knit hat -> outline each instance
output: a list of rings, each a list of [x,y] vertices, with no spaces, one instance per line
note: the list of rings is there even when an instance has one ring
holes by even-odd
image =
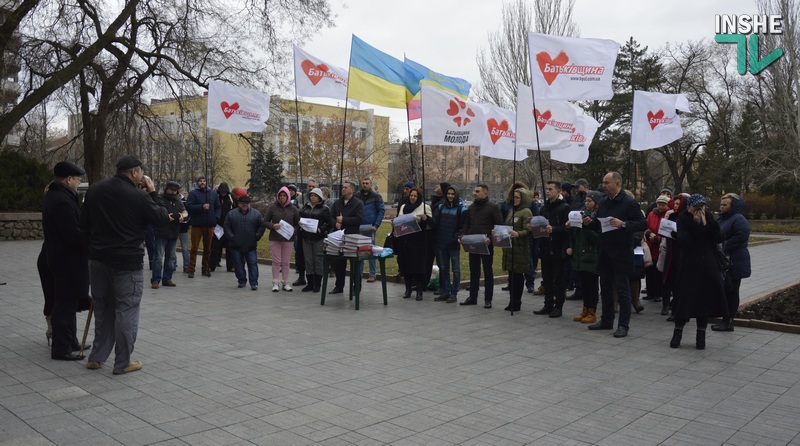
[[[706,200],[704,196],[700,194],[694,194],[690,195],[687,201],[687,206],[696,206],[700,204],[706,204]]]
[[[297,192],[298,189],[296,185],[294,184],[290,184],[286,187],[290,190],[294,190],[293,191]]]
[[[661,196],[662,195],[666,192],[667,193],[671,196],[673,195],[673,191],[672,189],[668,187],[664,187],[660,192]]]
[[[404,185],[403,187],[406,188],[413,188],[414,186],[414,182],[412,181],[407,181]]]
[[[585,186],[588,187],[589,185],[588,181],[585,179],[581,178],[577,180],[576,181],[573,185],[575,187],[581,186]]]
[[[669,204],[670,198],[666,195],[661,195],[657,198],[656,203],[662,203]]]
[[[196,182],[200,182],[201,180],[206,181],[207,181],[207,178],[204,176],[203,175],[199,176],[196,180]]]
[[[243,188],[239,187],[235,187],[233,191],[233,195],[235,196],[237,200],[243,196],[247,195],[247,191]]]
[[[592,199],[595,203],[599,205],[601,200],[604,195],[600,192],[596,191],[588,191],[587,194],[587,198],[588,198]]]

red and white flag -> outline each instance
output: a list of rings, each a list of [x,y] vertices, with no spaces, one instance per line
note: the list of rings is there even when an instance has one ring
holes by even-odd
[[[537,102],[534,108],[530,87],[520,83],[517,92],[517,116],[516,120],[517,132],[517,147],[527,150],[559,150],[568,146],[572,135],[572,130],[575,125],[577,117],[576,111],[573,105],[565,101],[547,101]],[[537,147],[537,127],[539,144]]]
[[[667,94],[635,90],[634,93],[633,110],[631,128],[631,150],[640,151],[664,146],[682,137],[683,133],[680,120],[676,110],[689,112],[689,102],[686,96],[682,94]]]
[[[207,106],[207,128],[221,130],[229,133],[262,132],[266,127],[265,122],[269,117],[270,96],[252,89],[240,87],[217,81],[209,80],[209,86]]]
[[[493,158],[508,160],[515,160],[520,161],[527,158],[527,150],[518,148],[517,149],[516,159],[514,153],[515,145],[515,121],[516,117],[514,111],[501,108],[492,104],[485,104],[480,104],[481,112],[481,120],[484,126],[483,136],[480,145],[480,155]]]
[[[480,145],[483,133],[480,104],[467,101],[455,94],[448,92],[427,84],[421,84],[422,124],[422,144],[427,145],[452,146],[462,147],[467,145],[476,146]]]
[[[551,159],[565,163],[576,164],[583,164],[588,160],[589,154],[589,148],[599,126],[598,122],[590,116],[585,115],[580,111],[576,119],[576,124],[573,129],[573,133],[569,144],[563,149],[551,152]]]
[[[334,66],[312,56],[294,44],[294,65],[296,96],[319,97],[345,100],[347,95],[348,70]],[[360,106],[360,101],[350,99],[349,102],[357,108]]]
[[[615,41],[604,39],[573,38],[534,33],[528,33],[528,48],[532,83],[537,101],[570,100],[607,100],[613,97],[612,79],[619,46]]]

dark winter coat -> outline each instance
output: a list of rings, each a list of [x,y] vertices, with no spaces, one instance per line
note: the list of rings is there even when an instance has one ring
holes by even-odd
[[[519,237],[511,240],[513,248],[503,248],[503,257],[502,261],[503,269],[510,272],[521,273],[526,273],[529,271],[530,253],[530,245],[528,241],[529,234],[527,229],[527,225],[532,215],[530,208],[530,203],[533,197],[527,189],[523,189],[521,204],[516,208],[509,212],[505,221],[505,226],[512,226],[513,230],[519,233]]]
[[[687,209],[677,216],[677,238],[681,248],[681,256],[677,264],[678,272],[675,284],[676,293],[679,297],[676,312],[676,319],[686,320],[700,316],[716,317],[727,316],[727,310],[722,277],[715,253],[717,244],[721,237],[720,228],[710,212],[706,211],[706,225],[695,222]]]
[[[727,212],[719,215],[718,221],[724,241],[723,247],[725,254],[729,256],[731,261],[730,275],[732,279],[741,279],[750,277],[751,273],[751,264],[748,244],[750,233],[750,227],[749,223],[742,213],[745,204],[743,199],[735,200],[731,199],[731,209]]]
[[[299,214],[298,210],[290,200],[287,200],[285,205],[281,205],[277,197],[283,192],[289,197],[289,189],[283,186],[276,195],[276,201],[268,207],[264,219],[270,230],[268,239],[272,241],[294,241],[297,236],[297,230],[299,226]],[[295,231],[288,240],[279,234],[277,230],[273,229],[274,225],[280,222],[281,220],[295,227]]]
[[[77,192],[60,182],[54,181],[49,186],[43,202],[42,213],[42,220],[45,242],[43,246],[47,265],[52,275],[57,278],[59,284],[69,284],[68,289],[58,291],[70,292],[72,298],[76,300],[87,297],[89,288],[88,255],[86,247],[82,242],[79,226],[81,211],[78,201]]]
[[[475,200],[472,205],[468,207],[467,214],[462,231],[462,235],[483,234],[490,238],[491,231],[495,225],[500,225],[503,221],[499,206],[491,202],[487,198],[482,200]]]
[[[346,234],[358,234],[360,225],[362,224],[364,211],[364,203],[354,194],[352,198],[345,205],[343,197],[335,201],[331,209],[331,230],[336,231],[336,217],[342,214],[342,228]]]
[[[301,239],[316,241],[324,239],[327,235],[330,229],[331,213],[329,208],[322,202],[318,203],[317,206],[312,206],[310,200],[304,207],[301,213],[301,218],[313,219],[318,220],[317,232],[313,233],[307,232],[301,229],[300,235]]]
[[[221,225],[224,221],[228,213],[233,209],[237,207],[237,203],[234,201],[234,197],[231,195],[230,190],[228,184],[223,182],[218,186],[217,191],[218,198],[220,205],[220,217],[217,223]]]
[[[133,184],[129,178],[123,174],[117,174],[112,177],[94,184],[86,191],[80,226],[82,238],[88,246],[90,260],[100,261],[116,269],[132,271],[142,269],[143,265],[145,231],[148,224],[156,228],[164,227],[169,223],[168,213],[156,191],[148,193]]]
[[[167,210],[168,214],[174,219],[162,228],[154,228],[154,238],[176,239],[178,238],[180,222],[180,215],[186,210],[178,195],[170,195],[165,193],[160,195],[162,201]]]
[[[466,212],[464,201],[460,198],[456,187],[450,186],[447,190],[453,190],[455,194],[454,202],[450,203],[445,199],[440,201],[438,205],[433,208],[433,218],[430,224],[435,227],[437,235],[436,240],[437,248],[450,250],[459,248],[458,242],[458,238],[464,223]]]
[[[662,281],[665,285],[670,286],[674,283],[677,276],[678,262],[680,258],[680,244],[677,238],[677,232],[672,232],[672,238],[667,237],[664,244],[666,249],[664,266],[662,273]],[[677,222],[677,218],[686,208],[686,202],[690,195],[683,193],[673,199],[673,205],[675,200],[678,200],[679,206],[673,212],[667,211],[664,218]],[[673,292],[675,291],[673,286]]]
[[[401,272],[405,275],[414,275],[423,276],[426,272],[426,264],[428,236],[428,225],[432,219],[431,207],[418,201],[418,205],[414,206],[410,203],[406,203],[398,210],[398,215],[402,215],[412,213],[419,215],[423,213],[428,217],[424,220],[420,219],[419,224],[421,231],[396,238],[395,246],[398,256],[398,265]]]
[[[547,237],[539,239],[539,251],[541,256],[550,256],[561,257],[565,256],[565,251],[568,246],[568,242],[569,234],[568,229],[565,225],[569,218],[569,213],[571,209],[570,205],[559,195],[557,199],[552,202],[547,199],[541,209],[541,216],[545,217],[552,228],[552,233]]]
[[[238,208],[228,213],[224,223],[224,228],[225,234],[229,241],[232,249],[242,252],[248,252],[256,249],[258,241],[263,237],[266,229],[266,224],[261,214],[257,209],[250,208],[245,214]]]
[[[361,224],[367,225],[368,224],[379,228],[385,215],[385,207],[383,197],[373,190],[370,190],[366,195],[362,192],[359,193],[358,198],[362,200],[364,208],[363,218]]]
[[[599,276],[598,261],[598,233],[590,229],[580,228],[570,228],[571,244],[573,250],[572,259],[572,270],[588,272]]]
[[[605,196],[600,202],[598,211],[588,228],[596,230],[599,234],[598,250],[599,254],[599,264],[601,269],[607,269],[632,276],[634,272],[634,233],[646,231],[646,221],[637,201],[621,189],[617,195],[612,198]],[[599,218],[606,218],[612,217],[625,221],[626,227],[602,233]]]
[[[191,191],[187,200],[186,208],[189,213],[192,227],[215,227],[221,220],[221,209],[219,197],[209,186],[205,190],[197,189]],[[203,206],[209,203],[209,208],[204,210]]]

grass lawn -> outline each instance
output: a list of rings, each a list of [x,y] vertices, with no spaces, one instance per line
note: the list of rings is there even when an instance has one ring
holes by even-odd
[[[272,259],[269,248],[268,231],[263,238],[259,242],[257,252],[260,259]],[[495,249],[493,268],[495,276],[504,276],[508,274],[502,268],[502,256],[501,249]],[[378,230],[376,237],[376,244],[382,246],[387,234],[391,231],[391,224],[385,220]],[[461,281],[469,280],[468,254],[461,250]],[[395,258],[386,262],[387,275],[392,276],[398,272],[398,266]],[[292,261],[294,261],[294,252],[292,255]]]

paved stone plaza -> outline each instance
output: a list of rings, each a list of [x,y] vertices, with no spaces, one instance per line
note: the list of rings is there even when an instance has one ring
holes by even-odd
[[[0,251],[0,301],[0,445],[315,445],[674,445],[800,445],[800,335],[737,327],[735,333],[708,332],[706,351],[694,349],[694,320],[687,325],[681,349],[668,348],[673,325],[657,314],[661,304],[645,301],[645,312],[633,315],[629,337],[615,340],[609,331],[591,332],[571,318],[580,311],[581,302],[567,301],[563,318],[555,319],[530,314],[543,300],[525,293],[522,312],[511,316],[502,309],[509,300],[498,284],[492,310],[434,302],[432,292],[421,302],[401,299],[402,285],[389,285],[389,306],[382,306],[378,283],[364,285],[360,312],[341,295],[329,296],[324,307],[314,293],[270,293],[270,267],[261,265],[261,290],[238,289],[233,273],[217,272],[210,278],[176,273],[177,288],[150,289],[147,272],[138,340],[133,357],[145,363],[142,371],[113,377],[109,363],[94,371],[85,369],[86,362],[51,361],[44,334],[43,300],[35,263],[42,242],[1,242]],[[743,282],[743,301],[798,280],[799,236],[790,241],[751,248],[754,277]],[[86,313],[77,319],[82,334]]]

